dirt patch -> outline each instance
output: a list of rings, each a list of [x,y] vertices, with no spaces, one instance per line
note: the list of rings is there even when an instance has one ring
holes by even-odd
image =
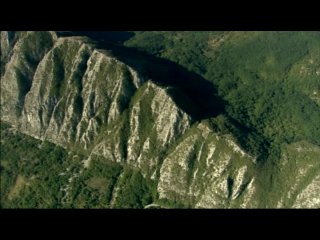
[[[18,178],[17,176],[16,181],[14,185],[11,189],[8,195],[8,199],[11,200],[19,196],[20,191],[24,188],[25,185],[27,185],[27,181],[26,181],[25,177],[24,177],[20,175],[18,175]]]
[[[106,178],[93,177],[91,178],[90,179],[86,181],[86,184],[93,189],[95,189],[99,191],[101,193],[105,192],[108,189],[109,185],[109,180],[105,179]]]
[[[5,169],[9,169],[9,162],[6,160],[2,160],[1,158],[0,165],[1,166]]]

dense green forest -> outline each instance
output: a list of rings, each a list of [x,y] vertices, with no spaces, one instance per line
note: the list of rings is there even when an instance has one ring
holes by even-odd
[[[117,163],[109,162],[94,156],[89,168],[84,168],[83,163],[84,157],[75,152],[68,152],[64,149],[47,141],[42,142],[26,135],[17,132],[1,121],[1,128],[0,160],[1,192],[1,208],[111,208],[142,208],[152,202],[157,196],[156,187],[154,182],[143,177],[138,169],[132,169]],[[112,191],[119,191],[116,198],[111,203]],[[71,191],[66,195],[66,187]],[[114,189],[117,182],[117,190]]]
[[[48,142],[43,142],[17,132],[1,121],[1,142],[0,149],[1,171],[1,206],[7,208],[33,208],[60,207],[60,201],[63,195],[60,189],[68,176],[60,176],[59,172],[70,160],[66,151],[60,147]]]

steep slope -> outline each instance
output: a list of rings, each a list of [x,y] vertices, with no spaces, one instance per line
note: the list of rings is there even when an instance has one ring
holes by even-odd
[[[300,207],[307,197],[318,199],[319,190],[316,186],[319,169],[318,161],[310,157],[311,170],[276,187],[296,159],[297,169],[304,169],[304,155],[292,154],[291,145],[282,146],[281,158],[288,159],[288,165],[283,165],[279,171],[271,170],[273,162],[259,162],[261,152],[248,152],[242,136],[254,139],[224,114],[222,103],[215,95],[214,88],[211,84],[179,67],[130,50],[126,56],[126,48],[113,47],[110,51],[86,37],[76,36],[60,36],[53,32],[29,32],[13,33],[1,32],[1,64],[4,70],[1,74],[1,121],[7,124],[2,128],[1,153],[1,175],[5,184],[1,191],[1,203],[8,207],[28,207],[28,201],[21,205],[17,199],[30,199],[36,191],[32,204],[36,207],[145,207],[152,203],[164,207],[233,208],[254,207]],[[37,167],[38,162],[13,153],[10,144],[18,139],[29,139],[20,132],[42,141],[30,144],[35,147],[48,141],[64,148],[52,165],[52,173],[43,174],[44,168],[33,172],[31,166]],[[41,183],[31,179],[39,179],[48,187],[56,181],[57,185],[48,196],[42,196]],[[42,157],[46,150],[39,147],[33,148],[43,165],[50,166],[50,162]],[[312,155],[317,156],[319,149],[318,145],[313,145]],[[309,200],[308,207],[316,207],[319,202]],[[23,171],[24,162],[29,161],[30,169]],[[271,171],[279,182],[269,181]],[[310,195],[311,188],[317,192]]]
[[[45,138],[61,145],[78,143],[86,148],[89,143],[97,133],[102,124],[115,121],[127,105],[134,92],[141,84],[141,80],[132,69],[105,54],[93,49],[85,38],[60,38],[53,44],[51,49],[39,56],[38,65],[32,69],[29,61],[21,62],[22,54],[27,55],[35,49],[26,49],[17,44],[26,41],[22,37],[14,47],[14,51],[1,82],[2,92],[2,106],[3,120],[13,123],[22,131],[38,138]],[[20,85],[28,81],[29,87],[25,90]],[[16,104],[20,107],[17,113],[11,111]],[[22,80],[17,75],[20,71],[25,76]],[[29,33],[29,35],[38,38],[36,33]],[[30,74],[21,67],[26,66]],[[40,42],[33,46],[41,46]]]
[[[255,159],[247,154],[238,146],[235,143],[231,136],[227,135],[220,135],[212,129],[207,121],[194,125],[172,149],[165,158],[160,171],[160,177],[158,186],[159,198],[166,198],[173,199],[184,202],[190,206],[204,208],[239,207],[251,207],[258,206],[254,202],[253,192],[255,191],[253,171],[255,163]]]
[[[160,158],[164,153],[170,144],[180,137],[190,126],[191,122],[191,118],[186,113],[179,109],[169,95],[168,90],[158,86],[151,82],[147,82],[139,89],[133,98],[129,109],[122,117],[122,122],[112,125],[108,125],[101,142],[99,140],[93,151],[94,154],[102,155],[107,159],[114,161],[125,161],[134,166],[139,167],[142,171],[150,176],[154,174],[159,164]]]

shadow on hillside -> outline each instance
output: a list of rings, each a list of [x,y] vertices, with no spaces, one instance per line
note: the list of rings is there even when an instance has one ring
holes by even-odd
[[[135,49],[128,50],[128,48],[118,46],[110,47],[110,48],[115,56],[125,63],[136,69],[146,77],[163,86],[170,86],[176,88],[182,95],[175,91],[172,92],[173,99],[179,107],[193,116],[197,120],[213,117],[217,116],[225,111],[225,102],[217,96],[217,91],[214,85],[197,74],[189,71],[180,65],[165,59],[163,59],[147,54]],[[193,102],[187,105],[185,104],[189,102],[183,100],[182,94]]]
[[[89,34],[83,34],[96,41],[97,47],[102,49],[111,50],[113,56],[121,61],[137,70],[144,78],[149,79],[162,86],[173,87],[175,90],[168,91],[177,105],[186,112],[192,116],[194,120],[199,120],[217,116],[218,115],[225,112],[225,102],[217,96],[217,91],[213,84],[194,72],[189,71],[180,65],[171,61],[154,56],[133,48],[126,47],[116,44],[120,41],[113,41],[118,38],[122,40],[131,36],[127,33],[116,32],[103,32],[99,33],[93,32]],[[108,37],[114,34],[116,35],[111,38]]]
[[[71,36],[86,36],[96,41],[102,41],[110,43],[119,44],[120,44],[128,40],[135,35],[134,34],[134,33],[126,31],[59,31],[57,32],[58,36],[66,36],[64,37]]]

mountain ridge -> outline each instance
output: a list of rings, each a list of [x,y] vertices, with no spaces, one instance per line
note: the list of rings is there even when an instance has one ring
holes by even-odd
[[[82,155],[77,163],[78,169],[66,191],[69,198],[74,190],[79,188],[77,181],[88,174],[104,162],[112,169],[123,168],[117,176],[111,174],[97,179],[94,175],[82,183],[100,198],[104,188],[113,182],[108,204],[100,207],[131,207],[118,198],[125,198],[126,194],[123,189],[130,191],[138,185],[130,185],[130,180],[144,186],[143,195],[137,195],[145,206],[154,203],[164,207],[171,206],[210,208],[238,208],[282,206],[277,196],[273,201],[264,203],[260,200],[268,190],[263,181],[259,178],[260,168],[269,168],[268,164],[257,162],[258,155],[252,155],[239,146],[239,139],[233,136],[234,132],[227,128],[228,124],[237,132],[243,131],[232,124],[224,109],[224,102],[217,97],[215,88],[204,79],[164,60],[158,60],[122,47],[102,48],[88,38],[76,36],[60,37],[52,32],[18,33],[11,49],[10,44],[2,46],[6,53],[1,61],[5,63],[5,71],[1,78],[1,120],[15,127],[18,131],[39,139],[60,145],[75,156],[77,152]],[[290,200],[292,206],[298,206],[304,196],[297,193],[297,202]],[[11,185],[2,196],[2,202],[8,202]],[[1,32],[1,42],[9,42],[9,34]],[[282,200],[285,207],[290,196]],[[77,195],[69,203],[78,202]],[[318,172],[316,162],[312,170]],[[133,52],[126,56],[126,50]],[[56,201],[62,202],[63,196]],[[18,182],[25,178],[16,178]]]

